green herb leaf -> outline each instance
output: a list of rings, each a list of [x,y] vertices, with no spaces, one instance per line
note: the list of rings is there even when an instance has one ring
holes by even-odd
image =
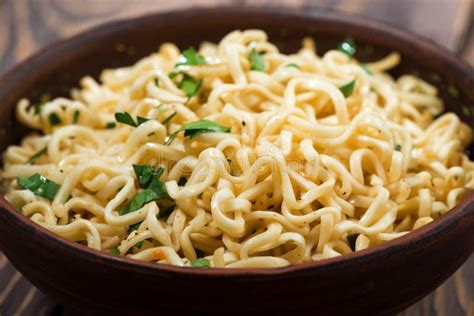
[[[163,125],[167,125],[177,114],[177,112],[175,112],[173,113],[165,119],[162,122]]]
[[[149,165],[133,165],[133,167],[141,188],[148,188],[151,183],[152,179],[155,177],[160,178],[164,171],[164,168],[160,167],[157,168]]]
[[[356,233],[355,234],[351,234],[347,236],[347,239],[350,247],[354,252],[355,250],[356,241],[358,237],[361,234]]]
[[[131,115],[127,112],[118,112],[116,113],[115,114],[115,118],[117,122],[129,125],[135,127],[137,126],[136,122],[134,120]]]
[[[179,59],[180,60],[176,63],[176,67],[183,65],[198,65],[205,64],[205,58],[201,55],[197,53],[195,49],[192,47],[183,52]]]
[[[160,78],[156,77],[154,79],[154,83],[158,88],[159,86],[159,79]]]
[[[373,72],[367,65],[368,64],[360,64],[360,66],[369,76],[373,76],[374,73]]]
[[[300,67],[295,63],[290,63],[284,66],[288,68],[291,67],[299,69]]]
[[[187,75],[185,75],[183,79],[179,85],[180,89],[184,91],[188,97],[192,97],[196,95],[199,91],[202,85],[203,81],[202,79],[195,81],[191,76]]]
[[[114,129],[116,127],[116,123],[114,122],[110,122],[106,124],[105,128],[108,129]]]
[[[51,115],[50,113],[49,120],[50,124],[53,126],[61,123],[61,121],[59,117],[56,113],[52,113]]]
[[[48,147],[46,146],[40,150],[30,157],[26,162],[26,163],[30,163],[32,162],[44,154],[46,154],[48,150]]]
[[[19,177],[17,181],[20,187],[24,189],[32,191],[36,195],[44,197],[52,201],[54,198],[60,187],[60,185],[56,183],[37,173],[29,177]]]
[[[203,268],[209,268],[210,266],[210,262],[206,259],[204,258],[201,258],[191,261],[191,265],[192,267]]]
[[[176,206],[175,204],[171,204],[173,205],[168,205],[170,206],[160,208],[160,210],[157,216],[157,218],[161,218],[168,217],[174,210]]]
[[[352,95],[356,80],[355,79],[353,80],[338,89],[343,93],[343,94],[346,98]]]
[[[135,244],[135,247],[139,249],[143,246],[145,240],[143,240]]]
[[[353,39],[349,37],[342,41],[338,46],[338,50],[344,53],[350,57],[351,58],[355,55],[356,51],[356,45]]]
[[[129,226],[127,233],[129,234],[138,229],[143,222],[142,220],[141,222],[139,222],[135,224]]]
[[[397,151],[401,151],[402,146],[400,144],[396,144],[394,149]]]
[[[77,110],[73,113],[72,120],[72,124],[76,124],[78,122],[81,112],[78,110]]]
[[[265,62],[262,56],[257,52],[255,48],[253,48],[250,54],[249,58],[251,65],[251,70],[260,71],[265,71]]]
[[[184,131],[184,136],[192,139],[199,135],[204,133],[221,132],[226,133],[230,132],[230,127],[223,126],[216,123],[212,121],[206,120],[205,119],[185,124],[178,130],[174,133],[170,135],[165,143],[167,145],[171,144],[178,134],[179,132]]]
[[[113,254],[119,256],[120,254],[120,250],[116,247],[112,248],[111,247],[110,252]]]
[[[128,112],[116,112],[115,114],[115,118],[117,122],[129,125],[133,127],[137,127],[146,122],[150,119],[138,116],[137,119],[137,123]]]
[[[40,96],[40,100],[38,103],[34,104],[34,114],[37,115],[41,114],[42,108],[45,103],[50,101],[51,99],[51,97],[49,93],[45,93]]]

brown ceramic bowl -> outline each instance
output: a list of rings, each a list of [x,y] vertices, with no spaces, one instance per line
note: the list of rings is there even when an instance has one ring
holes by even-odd
[[[474,249],[474,194],[447,214],[413,233],[390,242],[348,255],[328,260],[274,269],[193,269],[146,263],[113,256],[57,237],[20,214],[4,200],[0,199],[0,248],[14,265],[35,285],[45,293],[65,304],[79,308],[137,315],[146,314],[163,315],[172,313],[199,312],[210,314],[265,312],[276,314],[385,314],[402,310],[436,288],[464,262]],[[402,54],[402,63],[392,74],[416,73],[438,87],[449,111],[454,111],[473,127],[474,111],[462,107],[474,104],[474,70],[452,54],[426,40],[374,21],[325,11],[294,11],[285,9],[219,8],[162,13],[129,20],[114,22],[52,45],[18,66],[0,80],[0,151],[20,140],[26,131],[13,119],[16,101],[25,96],[35,100],[45,90],[56,96],[66,94],[69,88],[77,85],[80,78],[86,74],[98,75],[102,68],[127,65],[152,52],[164,41],[176,42],[182,49],[205,40],[216,41],[233,29],[260,28],[267,31],[271,40],[285,52],[292,52],[299,48],[301,37],[310,36],[316,37],[319,53],[335,47],[345,36],[352,36],[358,44],[357,58],[365,61],[372,60],[394,50]]]

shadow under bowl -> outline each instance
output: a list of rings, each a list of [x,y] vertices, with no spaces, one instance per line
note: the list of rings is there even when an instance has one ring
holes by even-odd
[[[198,312],[209,314],[263,312],[278,314],[384,314],[400,311],[436,288],[464,262],[474,249],[474,194],[447,214],[413,233],[378,246],[338,258],[274,269],[194,269],[140,262],[96,251],[56,236],[24,217],[4,200],[0,198],[0,248],[19,271],[43,292],[65,304],[85,310],[135,315]],[[219,8],[215,9],[198,9],[156,14],[107,24],[49,46],[15,68],[0,80],[0,151],[20,141],[27,131],[15,121],[14,112],[17,101],[24,96],[36,102],[43,91],[55,96],[68,95],[69,89],[78,85],[78,80],[85,75],[97,76],[102,69],[128,65],[157,50],[160,44],[167,41],[177,43],[182,49],[192,45],[196,47],[203,40],[216,42],[227,33],[235,29],[259,28],[268,32],[270,40],[286,53],[296,52],[304,36],[311,36],[316,39],[319,54],[335,47],[346,36],[353,36],[358,46],[357,59],[364,61],[375,60],[394,50],[402,54],[402,63],[393,71],[393,75],[416,74],[436,86],[449,111],[454,111],[467,123],[474,127],[474,108],[467,112],[464,106],[474,104],[474,71],[452,54],[428,41],[378,22],[323,10],[317,11],[259,8]]]

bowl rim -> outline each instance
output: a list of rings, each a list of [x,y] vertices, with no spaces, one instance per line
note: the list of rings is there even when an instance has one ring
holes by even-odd
[[[48,243],[50,247],[57,247],[85,260],[101,263],[106,263],[114,267],[142,273],[152,273],[163,272],[185,276],[197,276],[214,278],[227,277],[248,277],[252,278],[267,276],[286,275],[298,272],[315,272],[338,266],[349,265],[356,261],[368,260],[374,256],[391,253],[397,254],[407,247],[441,235],[447,226],[454,227],[469,212],[474,212],[474,192],[447,213],[428,224],[403,236],[363,250],[329,259],[295,264],[278,268],[220,268],[200,269],[147,262],[113,255],[104,251],[99,251],[61,237],[49,231],[17,211],[0,194],[0,211],[5,210],[15,221],[22,230],[27,231]],[[383,34],[387,34],[404,43],[422,43],[425,50],[437,58],[446,62],[446,68],[451,68],[458,74],[464,74],[470,81],[474,82],[474,70],[467,62],[430,39],[402,30],[395,26],[374,19],[323,8],[305,11],[297,8],[287,7],[283,10],[279,7],[258,7],[254,6],[240,7],[230,5],[213,8],[203,7],[180,9],[161,12],[155,12],[130,18],[118,19],[103,23],[76,34],[56,41],[40,49],[13,67],[0,77],[0,87],[11,81],[20,71],[24,71],[32,64],[47,57],[50,52],[66,50],[80,42],[93,40],[98,34],[109,35],[117,33],[123,30],[123,26],[149,19],[155,19],[166,16],[184,16],[204,14],[244,14],[249,13],[270,16],[279,16],[286,19],[297,18],[305,18],[314,21],[322,21],[340,23]]]

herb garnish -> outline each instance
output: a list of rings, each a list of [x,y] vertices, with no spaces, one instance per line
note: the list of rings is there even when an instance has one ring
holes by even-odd
[[[106,124],[105,129],[114,129],[116,127],[116,123],[114,122],[110,122]]]
[[[187,182],[188,180],[184,177],[180,177],[177,183],[179,187],[180,186],[184,186]]]
[[[210,267],[210,263],[207,259],[203,258],[201,258],[191,261],[191,266],[194,267],[202,268],[206,268]]]
[[[211,121],[203,119],[204,120],[195,121],[184,125],[179,129],[175,132],[169,136],[165,143],[167,145],[171,144],[177,136],[179,132],[184,131],[184,136],[192,139],[201,134],[206,133],[221,132],[226,133],[230,132],[230,127],[223,126]]]
[[[397,151],[401,151],[402,146],[400,144],[396,144],[394,149]]]
[[[255,48],[253,48],[250,54],[249,58],[251,65],[251,70],[262,71],[262,73],[265,69],[265,62],[263,58],[257,51]]]
[[[51,97],[49,93],[45,93],[40,96],[40,101],[32,106],[34,106],[34,114],[37,115],[41,114],[42,108],[43,105],[51,100]]]
[[[44,154],[46,154],[48,150],[48,147],[46,146],[31,156],[26,162],[26,163],[30,163],[32,162]]]
[[[356,80],[355,79],[353,80],[339,88],[339,89],[343,94],[346,98],[352,95]]]
[[[374,75],[373,74],[373,71],[366,65],[368,64],[360,64],[360,67],[370,76]]]
[[[182,52],[182,53],[178,61],[175,66],[176,67],[183,65],[198,65],[205,64],[205,58],[201,55],[197,53],[195,49],[192,47]]]
[[[299,69],[300,67],[295,63],[290,63],[284,66],[288,68],[291,67]]]
[[[119,254],[120,256],[120,250],[116,247],[112,248],[110,250],[111,253],[118,256]]]
[[[349,38],[344,39],[338,46],[338,50],[344,53],[350,57],[351,58],[355,55],[356,51],[356,45],[353,39],[349,37]]]
[[[30,190],[35,194],[46,198],[52,201],[54,198],[60,187],[60,185],[56,183],[37,173],[29,177],[19,177],[17,181],[19,186],[24,189]]]
[[[77,110],[73,113],[72,120],[72,124],[76,124],[78,122],[81,112],[78,110]]]
[[[133,165],[134,170],[139,182],[140,187],[145,189],[149,187],[154,177],[160,178],[164,171],[164,168],[160,167],[157,168],[149,165]]]
[[[175,112],[173,113],[162,121],[163,126],[164,125],[167,125],[177,114],[177,112]]]
[[[56,125],[61,123],[61,121],[59,117],[56,113],[53,113],[49,115],[49,121],[52,126]]]
[[[150,119],[138,116],[137,117],[137,123],[128,112],[116,112],[115,114],[115,118],[117,122],[129,125],[133,127],[137,127],[146,122]]]

